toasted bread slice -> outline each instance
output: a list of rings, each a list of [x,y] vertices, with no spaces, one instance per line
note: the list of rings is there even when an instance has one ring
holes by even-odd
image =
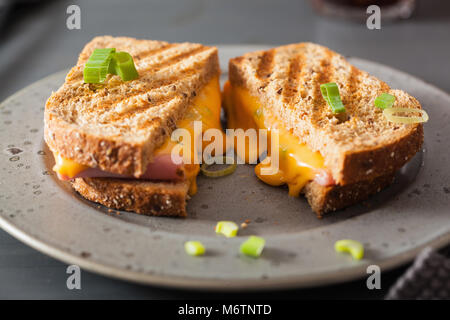
[[[180,182],[161,182],[119,179],[103,178],[77,178],[72,181],[72,187],[86,199],[102,204],[110,208],[129,211],[147,215],[186,217],[187,213],[185,208],[188,197],[189,182],[187,180]]]
[[[307,199],[312,209],[316,214],[318,218],[322,218],[324,214],[347,207],[362,201],[379,192],[383,189],[391,184],[394,180],[394,173],[389,173],[370,180],[361,181],[343,186],[336,185],[332,186],[322,186],[313,181],[307,183],[302,191]]]
[[[153,151],[164,142],[174,129],[176,123],[183,115],[186,108],[196,94],[206,83],[220,72],[216,48],[190,43],[171,44],[163,41],[138,40],[132,38],[103,36],[95,38],[85,46],[79,57],[77,65],[71,69],[62,87],[51,95],[46,104],[45,111],[45,140],[51,150],[80,164],[110,172],[138,177],[144,173],[152,159]],[[139,75],[137,80],[122,82],[118,76],[108,76],[105,85],[85,84],[83,80],[84,65],[95,48],[114,48],[118,51],[126,51],[132,55]]]
[[[173,183],[103,178],[78,178],[71,182],[72,186],[80,195],[89,200],[119,210],[124,210],[146,215],[181,217],[187,217],[186,204],[188,197],[189,181],[177,182]],[[324,187],[313,181],[308,183],[302,191],[318,218],[322,218],[324,214],[347,207],[364,200],[391,184],[395,175],[391,173],[374,179],[344,186],[330,186]]]
[[[423,124],[398,124],[387,121],[379,108],[374,107],[374,99],[383,92],[389,93],[397,97],[394,107],[411,108],[421,108],[420,103],[413,97],[402,91],[391,89],[386,83],[351,65],[340,55],[322,46],[310,43],[299,43],[247,54],[230,60],[229,65],[229,78],[232,85],[245,88],[278,118],[283,125],[314,151],[319,151],[324,158],[324,163],[338,185],[343,186],[373,179],[390,174],[404,165],[420,150],[423,140]],[[342,122],[333,115],[320,90],[320,85],[329,82],[337,82],[341,97],[347,111],[348,119]]]

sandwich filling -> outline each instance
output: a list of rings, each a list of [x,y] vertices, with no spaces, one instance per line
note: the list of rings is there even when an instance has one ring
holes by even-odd
[[[184,117],[177,122],[177,128],[186,129],[190,134],[192,140],[200,138],[194,136],[194,121],[202,121],[202,131],[212,128],[221,129],[220,119],[221,100],[219,78],[217,75],[207,83],[198,93],[186,110]],[[152,180],[175,181],[188,180],[190,183],[189,194],[192,195],[197,192],[196,179],[199,172],[199,164],[186,163],[182,161],[178,161],[179,165],[173,162],[171,152],[178,142],[171,140],[171,137],[167,137],[165,141],[154,153],[154,161],[148,165],[146,172],[137,179]],[[61,180],[70,180],[76,178],[93,178],[98,177],[113,178],[136,179],[134,176],[123,175],[104,171],[98,168],[92,168],[63,157],[54,151],[55,163],[53,169]],[[194,155],[202,150],[194,150],[195,145],[191,140],[191,152],[190,159],[194,159]]]
[[[313,180],[321,185],[327,186],[336,184],[331,175],[324,166],[324,160],[320,153],[312,150],[289,131],[285,129],[283,125],[274,115],[270,114],[269,110],[265,110],[259,100],[251,95],[247,89],[240,87],[231,85],[228,81],[224,88],[224,103],[228,119],[228,127],[235,129],[240,128],[246,130],[251,128],[256,129],[267,129],[267,152],[268,161],[261,162],[255,166],[255,173],[258,178],[269,185],[276,186],[287,184],[289,189],[289,195],[297,197],[308,182]],[[279,143],[279,171],[272,174],[262,174],[262,168],[271,168],[270,141],[270,134],[274,129],[278,129]],[[236,150],[237,154],[248,163],[250,152],[256,152],[248,147],[248,140],[244,150]],[[257,150],[259,156],[263,154],[266,150]]]

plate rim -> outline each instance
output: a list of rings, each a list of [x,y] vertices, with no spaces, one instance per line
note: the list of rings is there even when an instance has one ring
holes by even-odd
[[[153,285],[170,288],[179,288],[199,290],[229,291],[242,290],[248,291],[285,289],[317,287],[342,283],[354,280],[361,279],[370,263],[349,267],[339,271],[341,276],[336,278],[336,271],[329,271],[297,276],[292,276],[262,279],[212,279],[157,275],[126,270],[93,261],[54,247],[30,235],[16,227],[0,216],[0,227],[10,235],[40,252],[65,263],[78,265],[85,270],[93,272],[100,275],[147,285]],[[431,247],[437,250],[450,243],[450,231],[419,246],[402,253],[394,257],[376,262],[383,272],[389,271],[410,261],[422,250],[427,247]]]
[[[156,275],[128,270],[94,261],[63,250],[53,246],[25,232],[4,217],[0,215],[0,227],[15,238],[36,250],[64,263],[78,265],[82,268],[100,275],[147,285],[153,285],[171,288],[180,288],[198,290],[231,291],[236,290],[243,290],[247,291],[315,287],[342,283],[362,278],[369,263],[348,267],[339,271],[339,277],[336,277],[336,270],[314,273],[306,275],[294,275],[264,279],[226,279],[214,278],[210,279],[179,276]],[[436,250],[450,243],[450,230],[418,246],[394,256],[377,262],[383,271],[387,271],[411,261],[422,249],[429,246]],[[436,86],[408,73],[378,62],[351,56],[346,56],[351,60],[380,66],[394,72],[411,78],[426,85],[450,100],[450,94]],[[0,105],[3,105],[37,83],[59,75],[68,70],[66,69],[54,73],[32,83],[3,100]],[[220,47],[235,48],[251,47],[256,49],[265,45],[217,45]]]

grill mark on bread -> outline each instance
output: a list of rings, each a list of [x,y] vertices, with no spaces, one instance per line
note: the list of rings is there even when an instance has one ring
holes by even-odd
[[[141,76],[137,79],[122,84],[117,75],[112,77],[113,83],[108,82],[105,88],[94,91],[81,81],[73,82],[66,78],[64,85],[51,95],[47,102],[45,110],[45,139],[51,150],[55,150],[63,156],[76,162],[90,166],[98,165],[102,170],[115,173],[139,176],[146,170],[148,163],[152,160],[153,152],[162,142],[162,130],[169,132],[177,120],[188,106],[192,92],[196,92],[212,78],[218,75],[219,69],[217,49],[213,47],[207,47],[203,53],[158,72],[140,73],[142,68],[188,50],[202,46],[196,44],[184,43],[173,49],[158,54],[152,58],[147,58],[138,70]],[[116,38],[107,36],[96,38],[85,46],[79,57],[88,57],[94,48],[105,47],[114,47],[119,51],[125,51],[135,56],[154,49],[166,46],[166,42],[143,40],[122,37]],[[180,96],[166,104],[115,122],[107,122],[107,118],[117,112],[157,103],[157,99],[162,95],[176,93]],[[127,100],[123,99],[145,87],[158,87],[166,83],[160,80],[176,74],[180,78],[174,87],[164,87]],[[107,141],[113,145],[118,155],[112,159],[105,149],[98,146],[101,141]],[[137,126],[154,117],[161,117],[161,128],[155,124],[142,130]],[[74,67],[69,74],[77,73],[82,74],[82,64]],[[82,152],[72,151],[75,144]],[[114,105],[114,101],[123,101],[123,104]],[[187,72],[193,75],[181,77]],[[92,157],[99,163],[94,164]],[[150,94],[151,100],[147,100]],[[109,113],[104,111],[110,109]],[[91,108],[92,112],[87,111]]]
[[[126,118],[131,117],[142,112],[144,112],[149,109],[157,107],[169,102],[177,96],[174,92],[173,94],[165,96],[159,97],[157,99],[153,99],[151,103],[149,102],[147,105],[143,106],[139,106],[129,109],[126,110],[122,112],[116,112],[111,115],[111,118],[108,119],[108,122],[112,122],[121,121]]]
[[[350,75],[348,80],[350,89],[351,88],[352,93],[357,90],[359,86],[361,83],[359,80],[359,76],[361,73],[361,71],[356,68],[357,67],[351,66],[351,70]]]
[[[153,72],[158,71],[164,68],[167,68],[183,60],[185,60],[189,58],[205,51],[210,50],[210,49],[211,48],[200,45],[197,47],[189,50],[185,52],[180,53],[170,57],[167,59],[161,62],[154,64],[149,65],[149,67],[145,69],[140,72],[147,72],[150,70]]]
[[[144,54],[145,56],[147,52],[152,53],[157,53],[161,50],[163,50],[169,46],[180,45],[176,43],[171,44],[163,41],[134,40],[136,41],[130,42],[131,38],[122,37],[118,37],[114,38],[106,36],[107,37],[100,37],[94,38],[91,42],[86,45],[80,54],[77,65],[83,65],[88,59],[92,53],[96,48],[116,48],[116,51],[124,51],[130,53],[134,57]]]
[[[179,44],[175,43],[166,43],[157,48],[153,48],[148,50],[141,53],[135,54],[133,55],[133,59],[136,65],[136,67],[146,59],[152,56],[152,57],[162,53],[172,48],[179,46]],[[84,66],[90,55],[85,57],[83,57],[85,58],[79,60],[77,67],[79,70],[69,73],[68,77],[72,82],[77,81],[83,80],[83,72]],[[137,71],[142,72],[142,69]]]
[[[102,106],[108,107],[112,106],[109,104],[116,104],[122,102],[122,101],[131,99],[148,91],[156,90],[164,86],[168,86],[172,85],[185,78],[189,76],[195,75],[196,71],[196,67],[195,64],[183,69],[171,76],[157,81],[153,81],[148,84],[146,84],[139,89],[130,92],[120,100],[117,96],[112,96],[111,99],[106,98],[106,99],[102,101]],[[183,53],[179,54],[160,63],[156,64],[150,65],[145,71],[139,70],[140,73],[148,73],[156,67],[160,69],[163,65],[166,68],[176,63],[203,52],[211,48],[202,46]],[[119,87],[120,86],[129,86],[125,83],[120,83]],[[98,105],[94,107],[97,109],[99,107]]]
[[[352,65],[351,68],[349,76],[347,81],[348,91],[348,95],[344,96],[341,96],[343,103],[347,110],[348,111],[350,110],[349,109],[352,105],[352,101],[354,101],[354,99],[358,99],[361,97],[357,97],[358,90],[360,90],[361,83],[360,78],[361,71]]]
[[[380,80],[381,91],[382,90],[384,92],[388,92],[390,90],[390,86],[386,83],[385,82]]]
[[[323,99],[320,87],[320,85],[330,82],[331,77],[334,71],[331,64],[332,54],[331,50],[324,50],[325,56],[320,62],[320,70],[318,70],[318,75],[313,83],[313,90],[315,96],[314,103],[314,111],[317,111],[319,106],[326,104],[326,101]]]
[[[393,90],[380,80],[363,71],[353,71],[353,78],[359,83],[353,83],[357,88],[355,95],[359,95],[361,99],[348,102],[348,122],[332,116],[331,110],[321,95],[320,84],[332,81],[338,83],[343,101],[351,95],[348,85],[349,77],[352,71],[351,64],[340,55],[319,45],[309,43],[288,45],[275,48],[276,52],[273,81],[265,90],[260,90],[261,82],[256,75],[258,62],[263,53],[261,51],[250,53],[230,61],[229,76],[231,85],[242,85],[264,104],[266,114],[270,109],[276,114],[287,129],[293,129],[293,133],[314,150],[320,151],[324,158],[324,163],[337,183],[342,186],[366,179],[371,179],[401,167],[419,150],[423,139],[422,125],[394,124],[386,121],[379,109],[373,107],[373,100],[383,91],[395,95],[397,106],[421,108],[420,103],[402,90]],[[282,99],[279,89],[283,87],[287,72],[287,66],[291,57],[299,52],[302,47],[305,57],[300,84],[300,94],[306,93],[306,98],[299,103],[288,106]],[[325,65],[327,55],[332,64],[330,68]],[[371,163],[370,167],[365,170],[364,163]]]
[[[268,82],[271,75],[273,71],[273,62],[275,54],[275,49],[270,49],[272,50],[265,51],[262,55],[258,64],[256,71],[256,76],[263,82],[263,86],[265,86]]]
[[[138,125],[137,126],[138,131],[139,130],[150,127],[153,125],[155,126],[159,126],[161,131],[161,136],[165,139],[168,132],[165,130],[163,126],[161,126],[162,122],[162,119],[159,117],[153,117],[155,118],[151,118],[145,119],[146,120]]]
[[[105,96],[95,104],[85,104],[87,112],[93,112],[97,113],[100,111],[104,112],[109,110],[113,108],[114,106],[127,100],[130,100],[138,96],[146,93],[153,90],[157,90],[162,87],[172,85],[186,78],[195,74],[196,72],[195,66],[185,69],[181,70],[173,75],[169,77],[157,81],[153,81],[144,85],[139,89],[131,89],[126,95],[114,94]],[[69,104],[80,98],[76,95],[70,98],[68,101]],[[100,98],[99,96],[95,97],[95,93],[93,93],[93,96],[86,97],[87,100],[91,100],[93,98]],[[118,87],[128,87],[128,83],[121,83]],[[111,88],[109,90],[111,91],[115,88]],[[99,91],[98,95],[102,94]],[[149,105],[148,107],[153,107]]]
[[[156,72],[164,68],[167,68],[181,61],[189,58],[205,51],[209,50],[211,48],[199,45],[197,47],[181,53],[171,56],[163,61],[148,65],[146,68],[138,68],[138,71],[141,77],[148,73]],[[167,45],[154,49],[152,49],[142,54],[136,54],[134,60],[137,67],[146,59],[150,57],[180,46],[180,44],[167,44]],[[76,71],[71,74],[71,82],[83,80],[83,71],[84,67],[82,65],[80,70]],[[118,85],[127,85],[122,82]]]
[[[294,102],[295,99],[298,95],[298,91],[299,83],[301,79],[302,63],[304,56],[299,52],[290,62],[288,68],[288,76],[282,90],[283,100],[287,105],[289,105]]]
[[[147,51],[145,51],[134,56],[134,58],[140,61],[142,61],[150,56],[155,56],[156,54],[160,54],[172,48],[179,46],[179,44],[174,44],[170,43],[172,44],[166,44],[158,48],[151,49]]]

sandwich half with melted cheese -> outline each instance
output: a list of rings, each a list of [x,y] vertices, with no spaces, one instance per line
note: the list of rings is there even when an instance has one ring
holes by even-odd
[[[386,83],[351,65],[340,55],[322,46],[310,43],[299,43],[256,52],[248,53],[229,61],[229,80],[224,87],[224,99],[228,120],[228,127],[245,129],[252,128],[279,129],[279,170],[273,174],[261,174],[261,169],[271,163],[259,163],[254,170],[260,180],[272,186],[288,185],[290,196],[297,196],[302,192],[319,218],[326,212],[334,211],[363,200],[392,183],[395,172],[411,159],[420,150],[423,140],[423,127],[421,123],[404,124],[387,121],[382,110],[374,106],[374,101],[381,93],[388,93],[396,97],[394,107],[422,109],[419,102],[413,97],[400,90],[391,89]],[[322,95],[320,85],[332,82],[337,84],[346,112],[338,116],[334,114]]]
[[[45,141],[55,157],[54,169],[60,179],[70,181],[74,189],[87,199],[112,208],[153,215],[186,216],[186,199],[196,193],[196,177],[199,171],[199,164],[172,161],[171,152],[176,143],[170,137],[175,128],[183,128],[194,134],[194,121],[202,121],[202,129],[215,128],[221,129],[220,120],[221,101],[219,79],[220,72],[217,48],[191,43],[169,43],[161,41],[139,40],[133,38],[104,36],[95,38],[84,47],[75,66],[70,70],[63,85],[48,99],[45,109]],[[117,75],[108,75],[104,84],[88,84],[83,81],[83,69],[92,52],[98,48],[112,48],[129,53],[132,57],[139,75],[136,80],[124,81]],[[191,150],[192,154],[200,150]]]

